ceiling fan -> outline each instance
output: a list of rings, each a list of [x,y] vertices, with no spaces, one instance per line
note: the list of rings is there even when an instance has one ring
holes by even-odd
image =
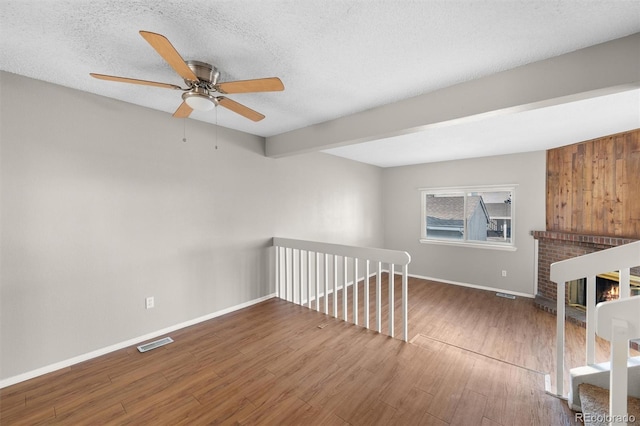
[[[92,77],[104,80],[159,87],[183,91],[182,97],[183,101],[172,116],[179,118],[186,118],[195,110],[210,110],[219,105],[224,107],[255,122],[265,119],[264,115],[224,96],[216,95],[243,93],[278,91],[285,90],[281,80],[276,77],[239,81],[218,82],[219,72],[215,66],[199,61],[184,61],[177,51],[164,35],[146,31],[139,31],[142,36],[169,64],[184,80],[187,88],[171,84],[100,74],[90,73]]]

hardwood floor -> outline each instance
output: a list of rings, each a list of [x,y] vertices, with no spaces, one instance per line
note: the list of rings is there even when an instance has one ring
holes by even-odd
[[[544,393],[544,372],[553,372],[555,317],[534,307],[530,299],[511,300],[495,297],[495,293],[414,279],[410,279],[410,344],[278,299],[274,299],[170,334],[175,342],[143,354],[131,347],[0,390],[0,424],[8,424],[201,424],[474,425],[577,425],[565,402]],[[583,357],[583,346],[575,353],[585,331],[569,324],[567,333],[571,358]],[[400,333],[400,302],[396,307],[396,334]],[[600,343],[597,356],[602,359],[606,346]]]

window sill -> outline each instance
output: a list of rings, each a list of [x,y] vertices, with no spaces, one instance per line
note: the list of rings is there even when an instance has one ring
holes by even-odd
[[[508,251],[516,251],[518,248],[512,245],[500,244],[488,244],[467,242],[457,241],[435,240],[427,239],[419,239],[420,243],[425,244],[445,245],[454,246],[469,247],[474,248],[495,250]]]

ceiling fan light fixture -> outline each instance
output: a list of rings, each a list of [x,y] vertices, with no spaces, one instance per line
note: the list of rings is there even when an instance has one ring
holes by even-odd
[[[216,98],[208,93],[205,89],[199,88],[195,88],[193,91],[185,92],[182,96],[183,99],[192,109],[202,111],[208,111],[213,109],[218,103]]]

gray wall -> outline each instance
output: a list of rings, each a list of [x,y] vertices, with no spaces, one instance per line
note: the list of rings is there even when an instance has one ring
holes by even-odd
[[[481,158],[383,169],[384,220],[385,226],[385,248],[407,250],[413,258],[409,268],[410,274],[439,279],[445,281],[506,290],[512,292],[534,295],[534,241],[528,232],[545,228],[545,181],[546,153],[541,152]],[[432,188],[458,186],[496,185],[501,184],[517,184],[515,200],[515,228],[512,233],[518,251],[512,252],[477,248],[420,243],[421,203],[419,188]],[[507,277],[501,277],[501,270],[507,270]]]
[[[0,379],[5,379],[274,293],[270,272],[271,251],[267,248],[272,235],[382,247],[381,169],[322,154],[313,154],[277,160],[264,157],[264,138],[220,128],[215,150],[215,126],[190,120],[186,121],[187,143],[182,142],[184,122],[167,114],[5,73],[0,73],[1,108],[0,193]],[[147,311],[144,307],[144,297],[155,296],[156,308]]]

